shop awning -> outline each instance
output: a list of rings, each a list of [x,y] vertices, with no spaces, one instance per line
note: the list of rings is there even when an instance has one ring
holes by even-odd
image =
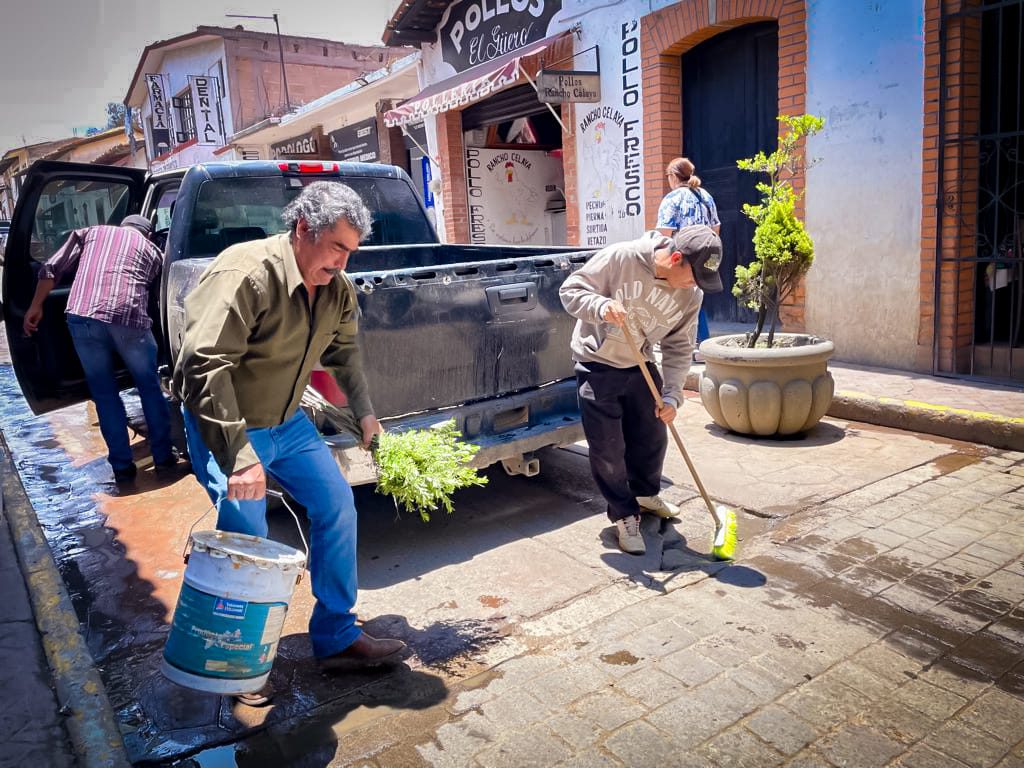
[[[400,126],[477,101],[519,79],[521,58],[539,54],[570,31],[566,31],[542,39],[427,87],[413,98],[385,114],[385,124],[390,127]]]

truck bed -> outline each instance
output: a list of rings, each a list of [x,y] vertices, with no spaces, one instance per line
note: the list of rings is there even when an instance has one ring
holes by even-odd
[[[562,308],[557,291],[566,277],[586,261],[591,252],[564,249],[434,244],[360,249],[349,262],[348,272],[359,292],[360,332],[366,375],[377,414],[388,428],[427,426],[453,417],[466,438],[482,446],[476,462],[482,466],[547,446],[571,443],[582,438],[576,401],[573,367],[569,345],[574,321]],[[211,259],[186,259],[172,263],[168,276],[168,336],[174,355],[180,345],[184,322],[183,300]],[[338,458],[351,483],[366,482],[366,457],[357,453]],[[355,441],[339,435],[327,440],[340,453],[354,447]]]

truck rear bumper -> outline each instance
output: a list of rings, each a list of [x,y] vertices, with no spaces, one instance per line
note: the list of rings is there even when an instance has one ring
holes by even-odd
[[[569,445],[584,439],[576,398],[575,380],[564,380],[529,392],[458,407],[384,420],[382,425],[389,431],[428,428],[453,419],[466,439],[481,447],[471,465],[482,468],[506,459],[513,459],[546,447]],[[360,447],[350,434],[324,436],[347,480],[352,486],[376,482],[376,471],[371,455]]]

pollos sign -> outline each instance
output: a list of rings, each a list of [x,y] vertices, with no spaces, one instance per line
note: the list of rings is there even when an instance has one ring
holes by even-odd
[[[562,0],[463,0],[450,6],[447,18],[440,29],[440,37],[443,59],[459,72],[487,62],[545,37],[552,18],[561,10]]]

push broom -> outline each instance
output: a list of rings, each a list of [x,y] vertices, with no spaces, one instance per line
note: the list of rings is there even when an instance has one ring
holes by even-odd
[[[717,560],[732,561],[735,557],[737,534],[737,518],[734,510],[724,505],[713,503],[704,486],[674,424],[669,422],[668,427],[695,483],[714,521],[715,529],[711,553],[713,558]],[[647,362],[628,327],[628,320],[621,328],[654,399],[659,409],[664,406],[664,402],[647,367]]]

